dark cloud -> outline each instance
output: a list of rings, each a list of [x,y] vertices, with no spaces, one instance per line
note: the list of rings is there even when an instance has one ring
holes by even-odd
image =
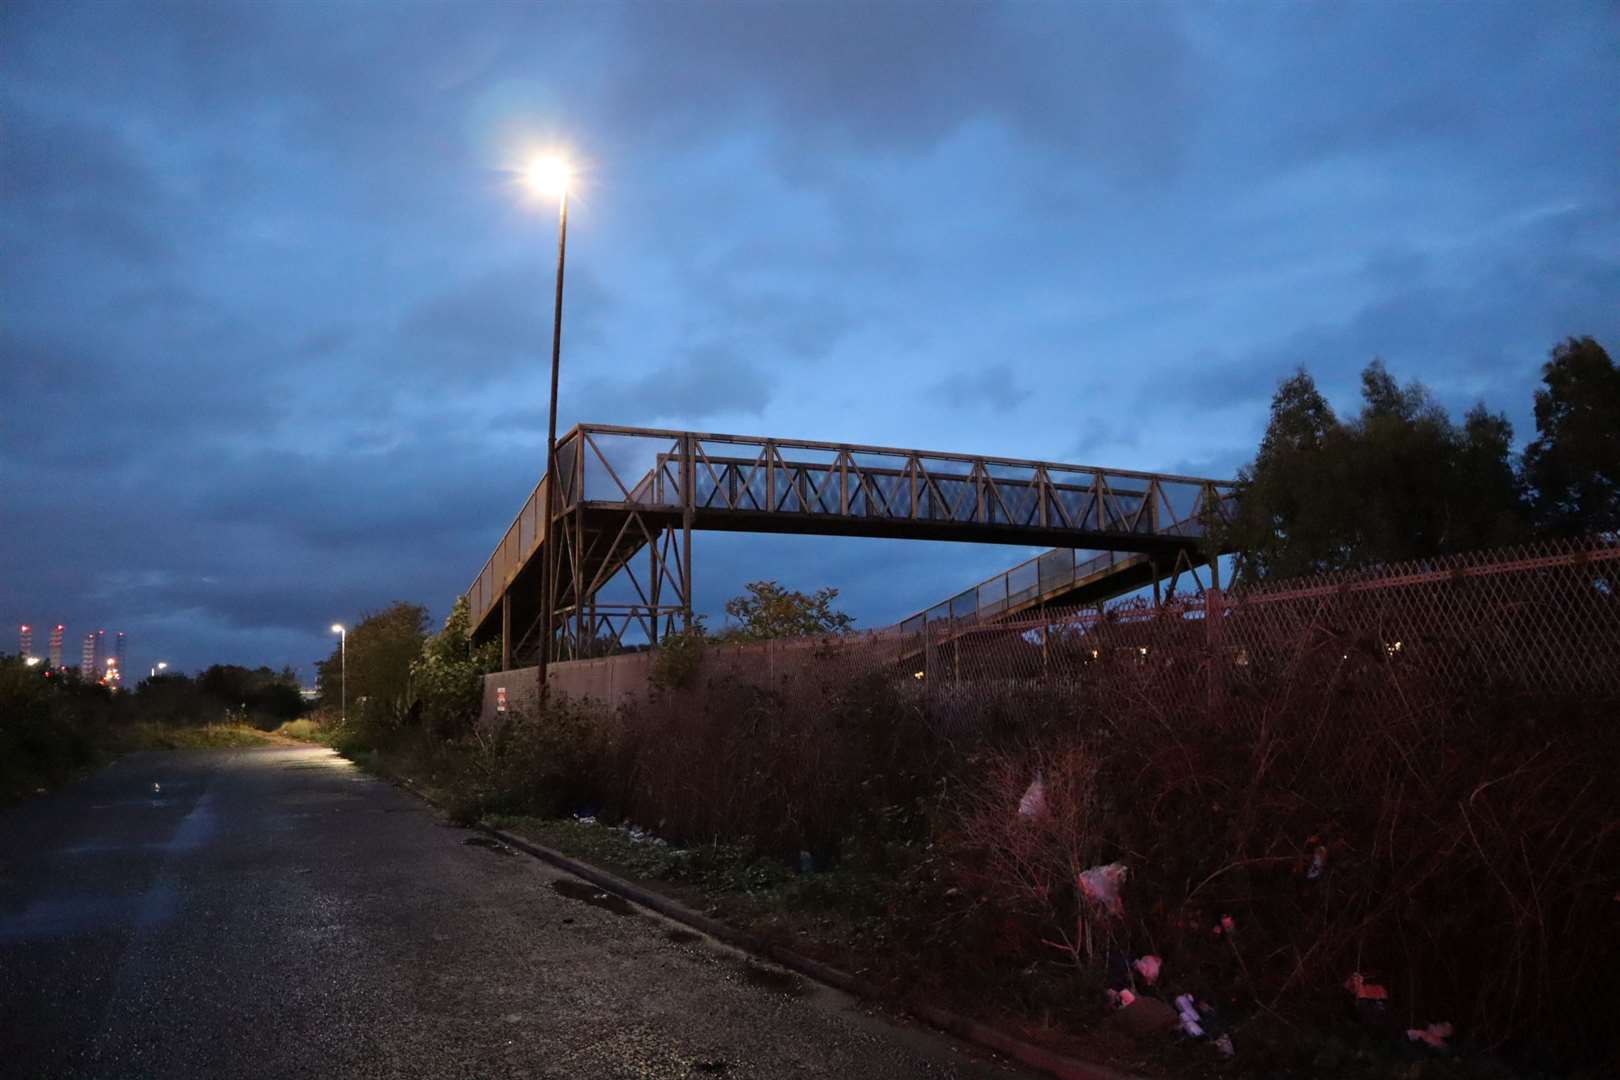
[[[972,369],[954,372],[931,385],[927,392],[930,399],[947,408],[962,410],[1011,410],[1029,397],[1030,391],[1021,384],[1017,373],[1006,363],[989,363]]]

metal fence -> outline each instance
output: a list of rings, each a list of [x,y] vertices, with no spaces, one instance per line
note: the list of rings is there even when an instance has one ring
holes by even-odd
[[[1164,710],[1192,707],[1222,710],[1233,723],[1256,720],[1277,702],[1263,690],[1269,680],[1305,680],[1369,700],[1398,699],[1404,714],[1442,713],[1458,695],[1589,694],[1620,699],[1620,541],[1600,537],[1455,556],[1185,597],[1156,608],[1141,599],[988,622],[980,611],[836,637],[710,648],[704,662],[706,676],[759,680],[789,692],[829,694],[855,678],[898,678],[923,702],[955,712],[1031,688],[1068,688],[1098,708],[1111,695],[1128,694]]]

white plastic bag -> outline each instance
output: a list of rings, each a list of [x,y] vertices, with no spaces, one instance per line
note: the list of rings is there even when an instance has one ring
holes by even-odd
[[[1020,816],[1033,818],[1045,816],[1046,812],[1046,796],[1043,778],[1041,773],[1037,772],[1033,780],[1021,798],[1018,810]]]
[[[1128,875],[1128,869],[1124,864],[1116,862],[1087,869],[1078,875],[1076,884],[1081,893],[1094,905],[1115,916],[1123,916],[1123,902],[1120,890],[1122,884]]]

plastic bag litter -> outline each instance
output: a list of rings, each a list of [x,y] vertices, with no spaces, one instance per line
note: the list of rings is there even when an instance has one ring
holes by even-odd
[[[1389,996],[1387,989],[1379,984],[1368,982],[1363,974],[1359,972],[1353,972],[1347,979],[1344,984],[1345,989],[1349,991],[1359,1000],[1374,1000],[1378,1001],[1387,1000]]]
[[[1045,815],[1047,809],[1044,782],[1042,774],[1037,772],[1033,780],[1020,799],[1018,814],[1023,817],[1040,817]]]
[[[1117,862],[1091,868],[1083,871],[1077,877],[1076,884],[1081,893],[1095,905],[1115,916],[1123,915],[1123,902],[1119,888],[1128,875],[1128,868],[1123,864]]]
[[[1162,961],[1158,956],[1149,954],[1135,960],[1133,966],[1146,984],[1150,986],[1155,984],[1161,971]]]
[[[1106,994],[1111,1007],[1115,1009],[1127,1007],[1136,1001],[1136,995],[1129,989],[1118,990],[1108,989]]]
[[[1409,1040],[1416,1042],[1420,1041],[1425,1043],[1434,1049],[1443,1050],[1447,1049],[1447,1041],[1454,1033],[1453,1025],[1448,1022],[1430,1023],[1425,1029],[1407,1029],[1406,1034]]]
[[[1191,1037],[1197,1038],[1204,1036],[1204,1030],[1200,1023],[1201,1019],[1193,995],[1189,993],[1178,996],[1173,1000],[1180,1018],[1180,1026],[1184,1033]]]

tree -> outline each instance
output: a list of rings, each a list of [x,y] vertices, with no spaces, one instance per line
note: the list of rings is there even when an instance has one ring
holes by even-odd
[[[334,712],[338,711],[345,665],[347,676],[347,698],[350,716],[394,722],[402,720],[411,707],[409,688],[411,665],[420,653],[427,635],[428,613],[425,607],[400,601],[378,613],[367,615],[347,633],[346,660],[341,640],[326,659],[317,662],[318,685],[323,706]]]
[[[1538,531],[1561,536],[1620,531],[1620,370],[1593,337],[1570,338],[1553,349],[1543,369],[1544,388],[1536,391],[1534,409],[1538,436],[1525,450],[1522,475],[1531,518]]]
[[[1270,421],[1254,461],[1239,472],[1237,517],[1223,539],[1237,549],[1240,581],[1304,575],[1427,557],[1508,542],[1522,535],[1523,522],[1511,460],[1511,427],[1506,418],[1476,405],[1459,429],[1420,382],[1401,387],[1377,359],[1362,374],[1362,410],[1351,422],[1340,421],[1303,368],[1282,383],[1273,399]]]
[[[453,737],[464,732],[477,717],[482,705],[483,674],[496,668],[499,658],[499,643],[493,642],[474,647],[470,637],[470,606],[465,595],[457,598],[441,630],[427,639],[410,667],[411,693],[421,704],[422,719],[440,737]]]
[[[747,593],[727,601],[725,608],[728,617],[738,623],[717,636],[717,640],[729,642],[748,642],[782,638],[847,633],[853,626],[854,618],[831,607],[838,594],[838,589],[829,587],[810,594],[786,589],[774,581],[755,581],[745,585]]]

